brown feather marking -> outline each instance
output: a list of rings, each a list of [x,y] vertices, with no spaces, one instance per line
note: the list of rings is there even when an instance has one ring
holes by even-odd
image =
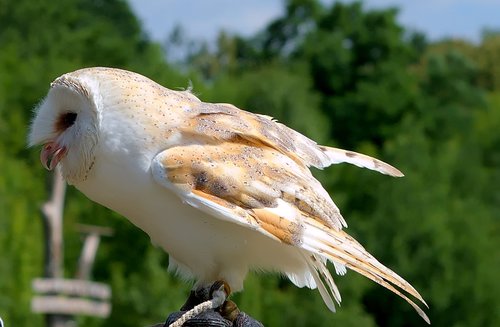
[[[234,214],[238,216],[243,219],[246,223],[255,228],[259,227],[263,229],[259,232],[261,232],[275,240],[282,241],[277,236],[269,232],[268,230],[264,229],[260,221],[257,220],[254,214],[249,211],[238,206],[223,199],[221,199],[215,196],[211,195],[199,190],[194,190],[191,192],[201,198],[205,199],[221,206],[230,210]]]
[[[381,278],[375,274],[370,271],[363,270],[356,266],[350,264],[346,264],[346,268],[347,267],[363,275],[371,280],[388,289],[396,294],[402,298],[413,307],[422,318],[430,325],[430,320],[423,310],[404,294],[397,289],[391,284],[387,280],[385,277]],[[421,300],[423,304],[427,306],[424,300],[419,296],[419,300]],[[405,291],[411,294],[406,288],[401,288]],[[389,280],[391,283],[393,281]]]
[[[217,196],[244,208],[253,208],[276,207],[279,198],[295,206],[301,211],[324,224],[337,229],[341,228],[339,221],[344,221],[338,210],[325,191],[321,192],[322,188],[321,184],[314,178],[306,167],[298,165],[288,157],[270,147],[260,147],[238,138],[241,143],[225,142],[219,142],[215,144],[193,144],[171,148],[164,160],[164,165],[169,180],[176,184],[184,184],[193,189],[198,189],[210,194]]]
[[[271,234],[275,236],[284,243],[292,245],[298,245],[300,242],[300,236],[302,228],[300,224],[296,222],[291,221],[271,212],[266,209],[252,209],[251,211],[256,219],[259,223],[262,228]]]
[[[388,281],[409,293],[424,303],[425,303],[420,294],[405,280],[388,268],[383,265],[370,254],[351,236],[343,231],[334,231],[330,230],[330,233],[335,240],[340,244],[345,243],[345,245],[339,245],[328,243],[321,241],[324,244],[331,250],[323,253],[326,253],[337,261],[344,264],[348,267],[355,270],[378,283],[381,281],[375,279],[381,278]],[[358,250],[354,253],[349,251],[349,247]],[[372,278],[373,276],[377,276],[377,278]]]
[[[248,185],[250,181],[261,180],[266,184],[266,178],[262,173],[258,160],[263,156],[258,149],[241,144],[224,143],[220,146],[208,146],[192,145],[169,150],[171,154],[164,160],[167,176],[172,183],[179,184],[187,184],[193,189],[197,189],[239,205],[244,208],[263,207],[276,207],[276,197],[256,190]]]
[[[319,155],[323,156],[316,143],[299,133],[281,124],[274,121],[269,117],[248,112],[229,104],[200,103],[197,108],[199,112],[186,127],[194,127],[196,131],[213,137],[219,139],[230,139],[234,133],[256,144],[262,144],[272,148],[286,155],[300,165],[307,166],[312,165],[321,166],[321,161],[318,157]],[[184,131],[191,131],[194,129],[188,128],[183,128]]]
[[[193,190],[191,192],[198,196],[208,200],[224,207],[226,207],[232,210],[239,208],[235,205],[227,201],[216,196],[211,195],[204,192],[200,190]],[[246,212],[243,210],[237,210],[240,214],[240,216],[247,216]]]

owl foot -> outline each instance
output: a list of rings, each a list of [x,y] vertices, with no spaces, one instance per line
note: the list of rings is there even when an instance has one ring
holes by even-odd
[[[191,291],[186,303],[181,307],[180,311],[170,314],[164,326],[167,327],[174,323],[179,319],[188,311],[200,304],[207,301],[213,300],[218,296],[224,296],[225,299],[221,305],[215,308],[206,310],[187,320],[182,326],[203,326],[214,327],[218,326],[237,327],[263,327],[263,325],[243,312],[242,313],[233,301],[227,300],[227,298],[231,293],[230,287],[226,282],[221,280],[216,282],[209,286],[196,289]]]

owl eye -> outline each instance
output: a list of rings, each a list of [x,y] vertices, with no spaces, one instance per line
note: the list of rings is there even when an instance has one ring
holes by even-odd
[[[61,114],[58,119],[56,125],[56,129],[59,131],[63,131],[72,126],[76,120],[77,116],[77,113],[73,112],[68,112]]]

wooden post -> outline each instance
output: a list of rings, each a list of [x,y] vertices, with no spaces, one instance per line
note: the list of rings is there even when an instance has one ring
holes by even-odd
[[[44,246],[45,255],[44,268],[44,278],[33,279],[33,289],[37,295],[32,298],[31,306],[33,312],[44,313],[47,327],[65,327],[76,326],[74,315],[87,315],[105,318],[109,316],[112,307],[109,301],[111,294],[111,288],[105,284],[90,281],[91,272],[101,236],[110,236],[113,232],[111,228],[83,225],[79,225],[78,229],[86,234],[76,274],[76,279],[65,279],[63,266],[63,215],[66,186],[58,168],[53,173],[52,193],[49,200],[41,207],[45,235]]]
[[[94,226],[86,225],[78,225],[78,230],[82,233],[86,234],[84,243],[81,254],[79,259],[77,272],[76,275],[77,279],[89,280],[91,271],[94,263],[96,254],[100,241],[101,236],[110,236],[113,234],[113,230],[111,228]]]
[[[63,274],[63,244],[62,229],[63,211],[66,185],[60,173],[59,168],[56,168],[53,174],[52,194],[51,195],[50,200],[43,204],[42,209],[44,224],[44,230],[46,235],[45,242],[45,269],[44,273],[46,277],[57,278],[62,278]]]
[[[63,278],[64,273],[63,268],[63,235],[62,231],[63,221],[63,214],[66,185],[60,172],[59,167],[54,170],[53,177],[52,192],[49,201],[43,204],[41,210],[43,215],[45,238],[45,257],[44,274],[46,278]],[[47,327],[68,327],[71,321],[71,317],[66,315],[52,314],[46,314],[46,323]]]

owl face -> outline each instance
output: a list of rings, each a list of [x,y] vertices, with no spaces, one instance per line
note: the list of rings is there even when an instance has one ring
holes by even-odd
[[[98,111],[87,86],[83,84],[80,80],[62,76],[52,83],[51,89],[46,97],[37,108],[36,114],[30,128],[29,141],[29,146],[43,145],[40,155],[40,159],[45,169],[52,170],[60,163],[63,176],[70,184],[85,180],[93,165],[95,148],[99,137],[99,126]]]

